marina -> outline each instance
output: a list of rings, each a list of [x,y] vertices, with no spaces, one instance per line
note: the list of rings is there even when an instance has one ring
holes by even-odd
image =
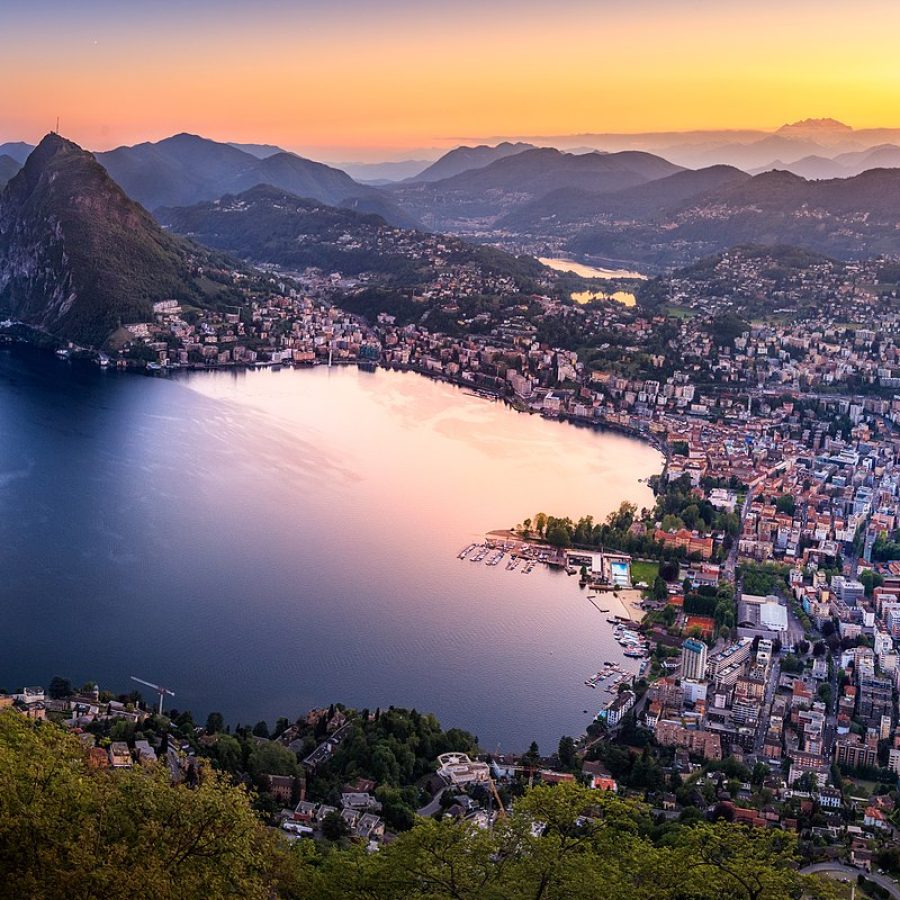
[[[498,566],[509,555],[505,568],[509,572],[517,570],[522,563],[521,574],[530,574],[538,563],[551,565],[555,564],[555,555],[548,550],[539,550],[531,545],[521,542],[488,540],[480,543],[471,543],[457,554],[458,559],[478,563],[485,562],[487,566],[493,567]]]

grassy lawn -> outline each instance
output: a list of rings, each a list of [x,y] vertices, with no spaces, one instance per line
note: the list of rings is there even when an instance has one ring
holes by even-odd
[[[855,796],[864,797],[871,797],[877,786],[877,782],[853,778],[848,778],[844,780],[851,782],[854,787],[851,793]]]
[[[633,585],[644,581],[650,588],[653,584],[658,574],[659,566],[658,562],[642,561],[633,561],[631,565],[631,575]]]
[[[697,315],[697,313],[690,309],[678,306],[673,304],[674,305],[669,305],[664,308],[664,314],[677,319],[690,319]]]

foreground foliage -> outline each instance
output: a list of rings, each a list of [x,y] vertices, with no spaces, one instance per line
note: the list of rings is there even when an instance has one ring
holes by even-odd
[[[827,896],[825,886],[796,872],[796,838],[780,831],[753,830],[722,823],[700,823],[668,830],[663,841],[652,841],[653,826],[646,807],[571,784],[533,789],[490,832],[466,823],[423,821],[374,855],[358,845],[318,847],[308,840],[291,846],[277,833],[262,826],[250,806],[247,792],[205,769],[196,787],[170,785],[168,769],[88,770],[80,742],[51,723],[33,724],[15,713],[3,712],[0,723],[0,898],[146,897],[150,898],[285,897],[306,900],[352,896],[396,900],[415,897],[500,900],[570,898],[740,898],[764,900]]]

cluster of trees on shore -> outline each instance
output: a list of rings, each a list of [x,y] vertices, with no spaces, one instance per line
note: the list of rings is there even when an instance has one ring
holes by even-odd
[[[785,832],[697,820],[674,824],[660,839],[647,806],[572,784],[534,788],[518,800],[513,811],[488,831],[464,822],[422,820],[375,855],[354,844],[289,843],[274,829],[266,828],[252,808],[248,792],[205,764],[193,784],[170,784],[167,768],[90,769],[79,740],[51,722],[35,723],[10,710],[0,715],[0,897],[52,900],[80,897],[129,898],[286,898],[328,900],[352,896],[391,900],[427,897],[436,900],[554,900],[617,896],[626,900],[691,898],[705,900],[722,897],[762,900],[829,896],[822,882],[799,874],[796,836]]]
[[[667,547],[655,539],[654,532],[656,523],[666,532],[685,528],[705,534],[715,531],[725,534],[726,548],[739,531],[740,519],[736,513],[718,510],[707,500],[698,497],[691,484],[688,475],[662,483],[658,478],[652,481],[657,497],[654,509],[638,512],[636,504],[625,501],[602,522],[596,522],[590,514],[575,521],[568,517],[557,517],[541,512],[521,523],[515,530],[525,537],[537,537],[556,547],[602,547],[650,559],[677,559],[687,556],[685,549]],[[636,523],[642,527],[632,528]]]
[[[550,545],[561,548],[576,547],[591,548],[595,547],[616,550],[651,559],[676,557],[685,553],[667,548],[654,539],[652,532],[633,533],[630,528],[637,519],[637,505],[624,501],[618,509],[609,514],[604,522],[595,522],[592,516],[584,516],[575,522],[569,517],[558,518],[539,511],[533,519],[527,519],[515,529],[524,537],[536,537],[547,541]]]

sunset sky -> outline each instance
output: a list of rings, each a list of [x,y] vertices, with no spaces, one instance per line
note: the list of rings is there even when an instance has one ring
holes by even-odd
[[[555,3],[501,0],[293,0],[155,0],[150,4],[118,0],[32,0],[0,4],[0,140],[36,140],[61,117],[61,132],[94,150],[191,131],[222,140],[269,142],[330,160],[373,158],[494,136],[756,127],[769,128],[805,117],[833,116],[855,127],[900,126],[900,56],[896,49],[900,10],[897,0],[799,0],[692,0],[559,0]]]

